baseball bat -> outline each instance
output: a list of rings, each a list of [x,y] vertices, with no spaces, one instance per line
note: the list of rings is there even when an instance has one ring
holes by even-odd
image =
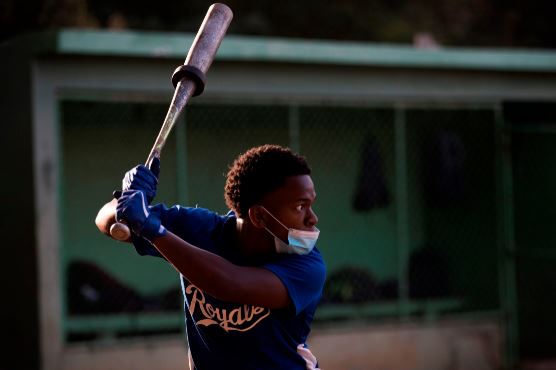
[[[175,70],[172,76],[172,82],[176,88],[167,113],[155,142],[146,160],[146,166],[150,168],[152,162],[155,157],[160,158],[161,151],[166,142],[169,135],[176,122],[179,115],[191,97],[199,95],[203,92],[205,83],[205,76],[225,35],[232,18],[233,14],[230,8],[224,4],[217,3],[210,6],[186,57],[185,62]],[[117,222],[110,226],[110,235],[116,240],[127,240],[130,236],[130,231],[127,225]]]

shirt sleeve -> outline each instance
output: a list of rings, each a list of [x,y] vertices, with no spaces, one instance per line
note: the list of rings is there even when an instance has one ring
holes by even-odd
[[[307,255],[297,255],[293,254],[283,255],[276,261],[262,266],[271,271],[278,276],[286,288],[294,306],[296,315],[313,303],[317,303],[321,297],[326,276],[326,268],[322,256],[316,248]]]
[[[223,218],[214,212],[203,208],[191,207],[183,207],[176,205],[169,208],[163,204],[157,204],[148,208],[150,212],[160,217],[163,226],[167,229],[181,238],[199,247],[209,244],[206,239],[211,238],[212,234],[217,227],[223,222]],[[132,242],[136,250],[139,255],[148,255],[152,256],[163,257],[150,241],[132,233]]]
[[[148,255],[157,257],[164,258],[158,251],[150,241],[140,236],[139,236],[132,232],[131,235],[131,239],[137,253],[142,256]]]

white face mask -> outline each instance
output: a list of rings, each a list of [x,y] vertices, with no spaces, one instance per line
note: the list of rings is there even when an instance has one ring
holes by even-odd
[[[316,231],[308,231],[289,228],[282,223],[264,207],[260,206],[282,226],[288,230],[288,242],[287,244],[279,238],[265,226],[265,229],[275,238],[275,246],[277,253],[294,254],[306,255],[312,251],[316,243],[320,233],[320,232],[317,228]]]

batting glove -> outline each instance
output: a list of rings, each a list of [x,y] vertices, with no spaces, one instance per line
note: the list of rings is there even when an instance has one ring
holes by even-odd
[[[122,191],[133,190],[139,190],[144,192],[147,198],[147,203],[150,204],[156,195],[158,181],[158,177],[160,170],[160,160],[155,157],[152,162],[150,168],[148,168],[144,165],[139,165],[128,171],[126,173],[122,181]]]
[[[150,240],[166,234],[166,229],[162,226],[160,218],[156,215],[149,212],[149,208],[146,201],[146,197],[144,192],[136,190],[127,190],[129,191],[124,191],[118,199],[116,210],[116,220],[119,222],[125,222],[132,230],[136,234]]]

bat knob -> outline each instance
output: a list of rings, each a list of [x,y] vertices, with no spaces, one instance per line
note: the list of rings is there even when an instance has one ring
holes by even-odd
[[[128,226],[122,223],[116,223],[112,224],[109,231],[110,231],[110,235],[115,239],[120,241],[124,241],[129,239],[131,234]]]
[[[204,90],[205,85],[206,81],[206,77],[204,73],[198,68],[194,66],[190,65],[179,65],[173,73],[172,78],[172,82],[175,88],[182,79],[187,78],[195,83],[195,90],[192,96],[197,96],[201,94]]]

